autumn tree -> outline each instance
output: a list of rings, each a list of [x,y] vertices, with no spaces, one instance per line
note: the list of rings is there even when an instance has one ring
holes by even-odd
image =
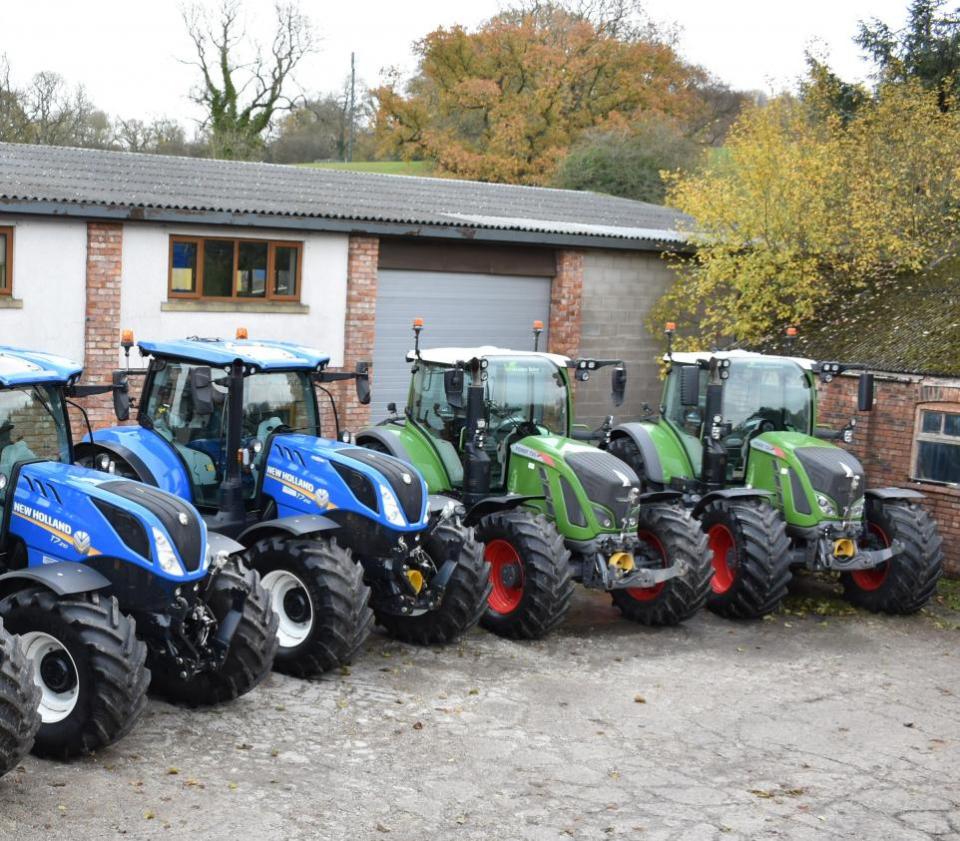
[[[378,103],[376,129],[381,155],[433,159],[439,171],[474,179],[538,184],[548,182],[568,147],[584,130],[620,126],[642,114],[655,112],[680,119],[691,117],[702,104],[696,88],[706,80],[704,72],[681,61],[667,38],[639,16],[631,0],[596,0],[575,5],[535,1],[500,13],[472,32],[460,26],[436,29],[417,44],[420,71],[402,90],[398,79],[374,92]]]
[[[784,326],[837,318],[865,291],[877,294],[904,275],[925,271],[960,253],[957,229],[960,206],[960,115],[950,108],[941,111],[939,94],[916,81],[884,86],[846,121],[816,101],[815,88],[803,99],[787,96],[745,111],[729,135],[723,153],[705,160],[702,171],[674,176],[666,199],[689,216],[688,235],[696,253],[675,262],[678,280],[657,305],[651,326],[670,320],[685,323],[688,334],[680,342],[689,346],[733,341],[756,343],[778,334]]]
[[[302,60],[314,47],[314,34],[309,20],[293,3],[279,3],[275,6],[276,26],[270,46],[265,49],[247,37],[240,20],[241,8],[239,0],[224,0],[215,19],[211,19],[198,4],[185,9],[184,20],[197,57],[189,63],[200,70],[201,80],[191,97],[207,111],[203,126],[208,130],[211,153],[214,157],[244,159],[261,157],[265,133],[277,113],[295,106],[294,98],[290,94],[293,73]]]

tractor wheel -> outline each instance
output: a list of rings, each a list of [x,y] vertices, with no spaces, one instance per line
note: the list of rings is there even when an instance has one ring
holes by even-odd
[[[756,500],[740,501],[719,499],[707,505],[699,520],[707,537],[713,570],[711,589],[707,602],[708,608],[717,614],[730,618],[746,619],[759,618],[774,611],[786,594],[791,575],[789,564],[789,543],[784,522],[778,511],[765,502]]]
[[[17,638],[6,632],[0,624],[0,777],[14,768],[29,751],[41,722],[39,713],[40,689],[34,680],[31,666],[25,658]]]
[[[135,622],[121,612],[117,600],[95,592],[67,597],[58,597],[43,587],[30,587],[10,594],[0,602],[0,610],[8,630],[19,635],[25,658],[32,665],[35,679],[41,694],[39,706],[41,723],[32,751],[39,756],[63,759],[97,750],[118,740],[131,729],[145,706],[150,673],[145,664],[147,648],[135,635]]]
[[[656,503],[641,507],[637,533],[642,545],[636,557],[638,564],[650,568],[667,567],[678,561],[683,561],[687,567],[681,575],[647,588],[628,588],[611,591],[613,603],[627,619],[646,625],[659,626],[678,624],[694,615],[706,602],[710,589],[712,570],[706,537],[695,520],[679,505]]]
[[[484,546],[484,558],[490,569],[491,593],[481,623],[484,628],[498,635],[515,639],[540,639],[560,624],[568,613],[574,588],[570,556],[556,527],[542,515],[515,509],[486,515],[476,527],[476,537]]]
[[[905,500],[869,500],[867,510],[867,533],[863,543],[867,548],[885,548],[895,541],[902,547],[900,552],[888,561],[875,568],[844,573],[841,577],[845,598],[853,604],[871,611],[893,614],[909,614],[920,610],[932,596],[943,571],[942,542],[935,523],[923,507]]]
[[[447,521],[436,528],[424,542],[424,548],[439,570],[445,560],[444,549],[447,542],[460,542],[461,546],[456,568],[448,583],[440,605],[437,609],[415,616],[402,616],[375,610],[377,622],[394,638],[406,642],[421,645],[448,644],[477,624],[486,609],[491,589],[488,564],[484,561],[482,545],[475,539],[473,529]]]
[[[333,537],[294,538],[275,536],[262,539],[247,551],[247,562],[260,573],[262,585],[268,593],[273,612],[278,616],[278,647],[273,667],[280,672],[303,678],[315,676],[351,662],[365,643],[372,626],[373,614],[368,605],[370,590],[362,581],[362,568],[355,562],[349,549],[341,547]]]
[[[634,441],[630,437],[622,436],[612,439],[607,446],[607,452],[624,462],[633,469],[639,478],[641,491],[645,492],[658,489],[660,485],[651,485],[645,474],[645,468],[641,452]]]
[[[235,587],[245,588],[247,593],[240,621],[233,636],[225,661],[218,671],[203,671],[185,681],[167,659],[150,663],[153,678],[150,689],[172,701],[195,707],[224,703],[247,693],[265,679],[270,672],[278,645],[277,632],[278,619],[271,609],[270,601],[255,571],[241,567],[239,561],[231,560],[215,576],[208,586],[205,601],[219,624],[233,607]]]

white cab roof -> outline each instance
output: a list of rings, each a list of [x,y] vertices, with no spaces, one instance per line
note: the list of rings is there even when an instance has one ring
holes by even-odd
[[[528,350],[513,350],[493,346],[465,347],[449,347],[421,349],[420,358],[425,362],[448,366],[454,365],[458,362],[465,362],[477,358],[487,358],[501,356],[526,357],[539,357],[549,360],[559,367],[564,368],[570,363],[570,358],[566,356],[544,352],[536,352]],[[407,362],[413,362],[417,358],[415,353],[412,349],[407,355]]]
[[[698,352],[676,352],[672,354],[672,360],[679,364],[695,364],[701,361],[708,361],[712,358],[723,359],[740,359],[744,360],[755,359],[764,359],[794,362],[805,370],[811,370],[815,360],[796,357],[791,357],[763,354],[736,349],[728,351]],[[669,357],[665,354],[664,359],[669,362]]]

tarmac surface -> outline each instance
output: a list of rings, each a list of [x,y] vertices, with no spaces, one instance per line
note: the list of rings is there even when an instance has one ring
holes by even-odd
[[[364,655],[349,669],[313,682],[273,675],[264,686],[229,706],[190,712],[154,699],[131,736],[95,757],[63,764],[29,759],[0,782],[0,840],[9,841],[53,836],[76,841],[110,838],[283,839],[684,839],[960,839],[960,616],[941,612],[902,619],[869,615],[817,616],[803,609],[755,623],[731,623],[704,612],[680,628],[649,630],[622,620],[604,595],[580,590],[564,628],[542,643],[514,643],[475,629],[460,644],[444,649],[417,649],[375,634]]]

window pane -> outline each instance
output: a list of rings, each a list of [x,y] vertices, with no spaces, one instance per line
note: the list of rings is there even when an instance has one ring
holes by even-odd
[[[203,274],[203,295],[210,297],[232,297],[232,288],[234,245],[234,241],[204,240]]]
[[[943,431],[945,435],[954,436],[960,436],[960,414],[948,413],[944,415],[944,427]]]
[[[928,479],[936,481],[956,483],[960,482],[960,446],[935,442],[919,441],[918,446],[917,473],[919,478]]]
[[[267,258],[268,247],[266,243],[241,242],[239,248],[237,278],[238,295],[245,297],[265,297],[266,293]]]
[[[171,285],[173,292],[186,292],[191,293],[196,290],[197,244],[192,242],[174,242],[172,250]]]
[[[938,412],[922,411],[922,432],[927,433],[939,433],[941,429],[943,413]]]
[[[286,247],[278,246],[275,250],[275,275],[274,294],[280,296],[295,296],[297,292],[297,277],[299,253],[299,249],[294,247]]]

